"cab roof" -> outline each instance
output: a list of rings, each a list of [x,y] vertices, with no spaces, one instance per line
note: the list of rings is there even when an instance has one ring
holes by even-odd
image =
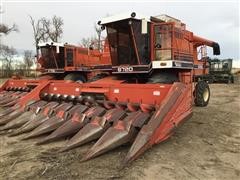
[[[115,15],[114,15],[107,17],[103,18],[99,23],[99,24],[103,25],[114,22],[128,19],[132,19],[143,20],[143,19],[149,21],[150,23],[150,17],[146,16],[133,12],[132,13],[130,12],[126,13],[123,13]]]
[[[42,42],[44,43],[39,43],[38,45],[39,47],[50,46],[55,46],[64,47],[65,44],[64,43],[56,42]]]

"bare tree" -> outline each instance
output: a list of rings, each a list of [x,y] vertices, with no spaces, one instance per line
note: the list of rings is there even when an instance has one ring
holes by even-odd
[[[92,42],[91,43],[91,38],[82,38],[80,43],[79,43],[82,47],[89,48]]]
[[[7,35],[11,32],[16,31],[14,32],[18,32],[18,28],[16,24],[13,24],[10,28],[8,25],[4,24],[0,24],[0,33],[2,33],[6,35]]]
[[[1,39],[0,40],[0,55],[2,63],[2,75],[4,75],[4,71],[5,71],[7,76],[9,77],[11,75],[12,65],[13,56],[17,54],[16,50],[12,47],[10,47],[1,43]],[[0,39],[1,37],[1,35],[7,35],[12,32],[18,32],[18,28],[16,24],[14,24],[11,26],[9,26],[3,23],[0,23]],[[0,14],[4,13],[3,12],[1,9],[1,5],[0,7]]]
[[[52,18],[53,19],[41,18],[41,24],[42,22],[43,29],[45,36],[43,39],[43,41],[45,41],[49,39],[52,41],[57,42],[58,42],[61,37],[63,33],[63,19],[61,17],[57,17],[55,14]]]
[[[97,35],[97,37],[95,36],[90,37],[92,38],[82,38],[80,43],[79,44],[84,47],[87,48],[92,48],[100,50],[102,49],[101,39],[102,31],[101,27],[98,27],[95,23],[94,28],[94,29]]]
[[[8,77],[12,75],[12,62],[14,57],[17,53],[16,49],[15,48],[4,45],[1,45],[0,51],[1,55],[3,58],[4,65],[2,66],[5,66],[6,74],[7,78]]]
[[[37,58],[39,57],[38,46],[39,43],[48,41],[50,39],[51,41],[58,42],[61,37],[63,33],[63,19],[60,17],[58,17],[55,15],[50,19],[43,17],[41,19],[35,20],[30,15],[30,22],[32,26],[33,30],[34,39],[34,43],[36,48],[36,54]]]
[[[52,18],[51,22],[52,26],[52,28],[50,32],[49,33],[49,37],[52,41],[57,42],[58,42],[58,41],[61,37],[63,33],[63,19],[61,17],[57,17],[55,14]]]
[[[98,39],[97,38],[93,36],[94,37],[88,38],[82,38],[80,43],[78,44],[85,48],[93,49],[97,49],[98,47]]]
[[[14,31],[17,32],[19,31],[17,26],[18,25],[14,24],[11,26],[9,26],[3,23],[0,23],[0,35],[3,34],[8,35],[9,33]],[[0,14],[4,13],[3,12],[1,9],[3,7],[0,6]]]
[[[39,42],[43,39],[45,33],[43,28],[42,21],[41,19],[40,21],[40,19],[36,21],[37,20],[34,20],[32,16],[29,15],[31,26],[32,24],[33,31],[34,41],[36,53],[36,56],[38,59],[39,55],[38,46]]]
[[[41,31],[41,35],[42,33],[41,40],[41,41],[45,42],[49,41],[50,38],[49,35],[51,31],[50,29],[51,23],[52,22],[48,19],[44,17],[39,20],[40,21],[41,29],[40,27]]]
[[[24,53],[24,61],[26,68],[27,72],[27,76],[31,75],[30,74],[30,69],[32,66],[34,62],[34,57],[32,51],[28,50],[25,50]]]

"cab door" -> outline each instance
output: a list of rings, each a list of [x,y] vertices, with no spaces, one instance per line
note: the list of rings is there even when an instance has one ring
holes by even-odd
[[[154,60],[170,60],[173,58],[172,55],[172,28],[173,30],[172,24],[162,23],[160,24],[154,25],[154,38],[153,42],[154,46],[154,55],[153,53]]]
[[[65,63],[66,67],[73,67],[74,66],[75,54],[75,48],[71,47],[66,47],[65,52]]]

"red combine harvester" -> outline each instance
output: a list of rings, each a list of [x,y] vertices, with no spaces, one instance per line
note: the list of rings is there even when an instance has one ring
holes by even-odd
[[[193,75],[206,73],[205,61],[197,58],[198,47],[206,45],[212,47],[214,55],[220,55],[219,45],[215,42],[201,38],[188,31],[181,21],[166,15],[151,17],[141,16],[135,13],[107,17],[99,22],[103,29],[106,28],[111,58],[112,70],[112,75],[94,81],[81,84],[74,82],[68,82],[61,80],[9,80],[1,87],[0,106],[12,106],[0,112],[0,130],[5,131],[9,129],[15,129],[8,136],[24,134],[22,139],[28,139],[45,134],[44,138],[36,143],[43,144],[63,138],[71,137],[65,145],[58,151],[62,152],[75,148],[92,141],[97,141],[83,158],[83,161],[100,155],[123,144],[130,143],[131,147],[123,162],[127,163],[134,160],[151,147],[169,138],[180,124],[192,116],[193,101],[198,106],[207,106],[210,96],[209,85],[204,80],[193,84]],[[27,95],[24,91],[30,91]]]
[[[38,62],[37,71],[40,71],[42,74],[41,79],[60,79],[76,81],[81,82],[85,82],[100,73],[107,73],[111,71],[111,62],[108,43],[105,39],[102,43],[103,50],[100,50],[91,48],[85,48],[67,44],[51,42],[47,43],[40,43],[39,48],[41,53],[41,57],[36,61]]]

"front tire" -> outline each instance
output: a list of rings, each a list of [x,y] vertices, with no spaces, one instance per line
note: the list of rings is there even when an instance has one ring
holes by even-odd
[[[157,72],[159,73],[155,73],[152,75],[151,76],[148,80],[147,84],[173,84],[175,82],[179,82],[179,78],[178,78],[177,74],[176,74],[169,72]]]
[[[194,97],[195,95],[194,101],[196,106],[204,107],[207,106],[210,99],[210,89],[208,83],[207,83],[204,81],[200,81],[196,84],[195,88]]]
[[[69,73],[71,74],[67,74],[64,78],[64,80],[77,82],[80,83],[85,83],[86,81],[86,79],[84,75],[77,73]]]

